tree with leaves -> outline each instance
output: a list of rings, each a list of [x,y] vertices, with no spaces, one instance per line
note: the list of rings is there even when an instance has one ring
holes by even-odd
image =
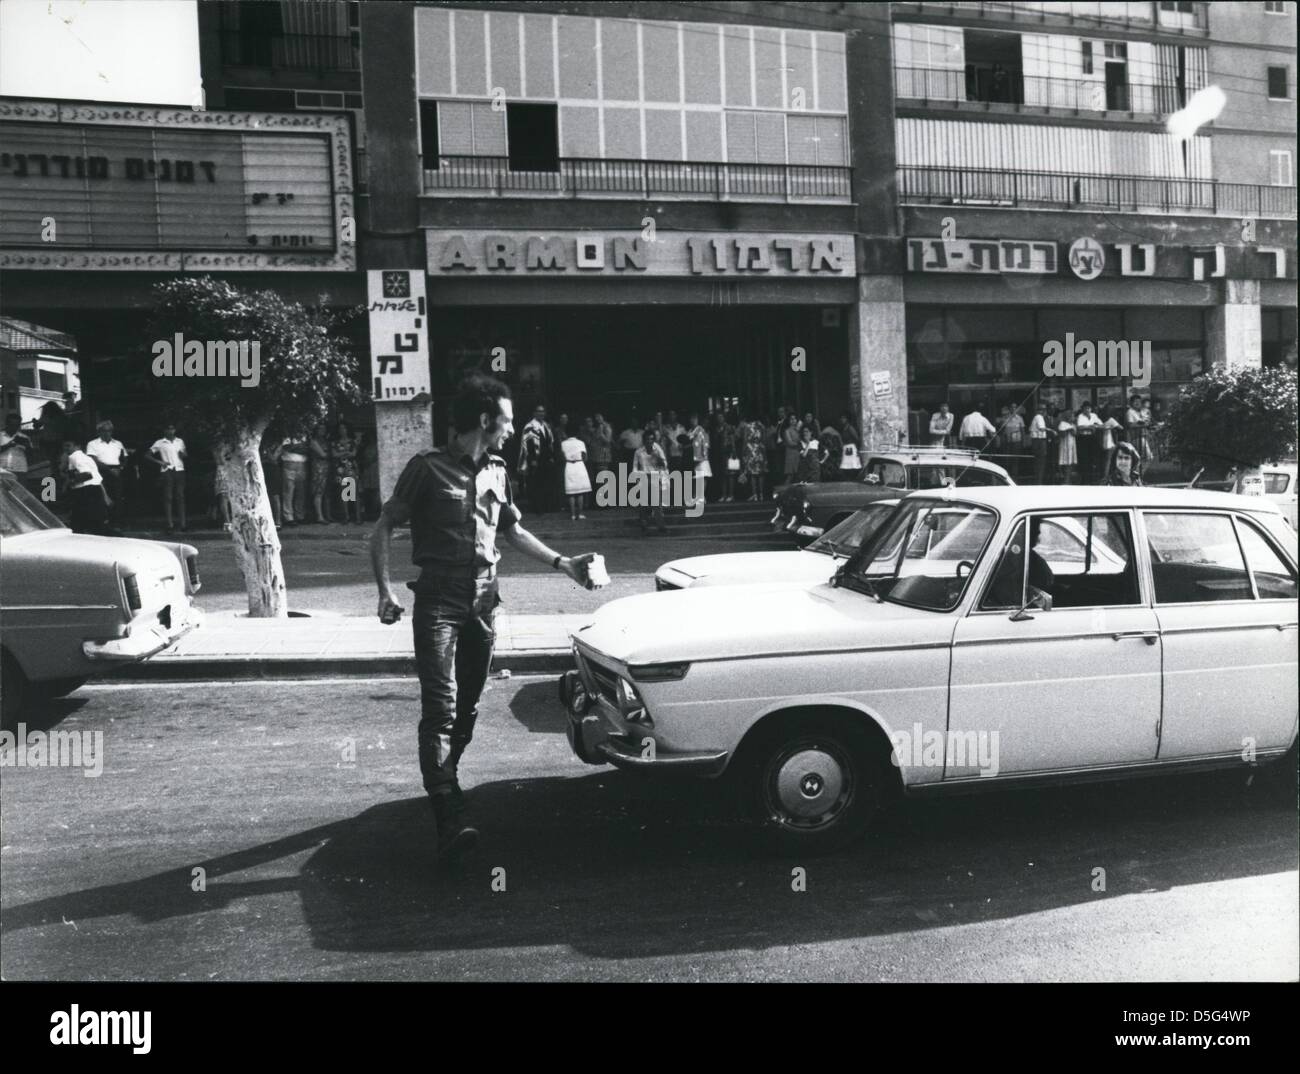
[[[154,371],[162,405],[181,424],[206,436],[229,495],[233,519],[231,536],[247,592],[251,617],[286,617],[288,613],[284,572],[260,455],[261,440],[273,421],[285,430],[322,421],[332,403],[360,399],[355,359],[336,331],[352,311],[340,314],[292,302],[272,291],[247,291],[211,277],[182,277],[161,283],[153,290],[157,305],[149,324],[154,351]],[[222,375],[201,363],[214,344],[230,353],[230,344],[248,344],[246,354],[258,356],[255,376],[241,376],[237,369]]]
[[[1292,368],[1215,368],[1184,385],[1168,415],[1165,429],[1169,451],[1187,464],[1214,472],[1225,472],[1230,469],[1248,469],[1295,455],[1297,436],[1297,374]]]

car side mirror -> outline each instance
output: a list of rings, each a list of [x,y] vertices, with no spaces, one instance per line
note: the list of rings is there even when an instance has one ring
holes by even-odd
[[[1052,596],[1039,588],[1031,586],[1027,601],[1015,612],[1010,615],[1009,619],[1014,622],[1032,620],[1035,616],[1028,615],[1026,611],[1030,608],[1043,611],[1050,611],[1052,607]]]

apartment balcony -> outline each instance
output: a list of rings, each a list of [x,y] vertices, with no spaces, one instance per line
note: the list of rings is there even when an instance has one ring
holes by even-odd
[[[1171,114],[1185,105],[1186,93],[1182,88],[1139,83],[1106,85],[1095,79],[1075,79],[1022,74],[1018,71],[999,71],[986,67],[967,65],[965,69],[895,68],[895,92],[898,100],[946,104],[976,104],[1001,107],[997,111],[1018,111],[1029,109],[1100,114],[1106,112],[1149,116],[1153,118]]]
[[[1202,180],[919,166],[898,167],[898,199],[904,205],[945,205],[975,207],[1088,210],[1092,211],[1295,219],[1297,215],[1296,187],[1224,183]]]
[[[554,170],[512,170],[509,158],[489,156],[439,156],[437,168],[424,168],[424,193],[439,196],[591,198],[663,198],[679,200],[832,203],[848,204],[851,198],[852,168],[834,165],[728,163],[615,159],[559,158]]]
[[[1207,3],[1162,4],[1158,2],[1098,3],[1078,3],[983,0],[972,2],[945,2],[941,0],[915,0],[892,5],[895,17],[928,16],[1017,22],[1026,25],[1084,28],[1119,28],[1205,36],[1209,29]]]

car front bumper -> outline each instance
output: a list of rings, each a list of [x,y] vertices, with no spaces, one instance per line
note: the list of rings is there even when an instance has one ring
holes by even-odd
[[[608,698],[600,682],[593,673],[589,659],[580,647],[575,647],[575,660],[582,686],[590,700],[590,708],[577,714],[566,704],[566,736],[575,755],[586,764],[608,763],[626,769],[682,772],[705,777],[718,775],[726,766],[729,756],[727,750],[705,750],[683,751],[666,748],[659,741],[652,726],[642,726],[625,718],[615,702]],[[602,666],[605,677],[616,672]]]
[[[82,645],[83,654],[89,660],[107,663],[126,663],[142,661],[169,647],[182,637],[201,625],[203,621],[203,611],[192,605],[187,605],[179,616],[173,613],[169,617],[171,625],[166,625],[157,617],[151,622],[134,621],[124,637],[104,640],[85,640]]]

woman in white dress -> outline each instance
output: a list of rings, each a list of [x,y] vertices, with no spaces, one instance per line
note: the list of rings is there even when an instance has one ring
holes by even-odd
[[[583,510],[585,497],[592,489],[586,463],[586,444],[576,435],[577,429],[570,423],[567,432],[567,437],[559,444],[564,461],[564,487],[570,505],[571,520],[586,519]]]

